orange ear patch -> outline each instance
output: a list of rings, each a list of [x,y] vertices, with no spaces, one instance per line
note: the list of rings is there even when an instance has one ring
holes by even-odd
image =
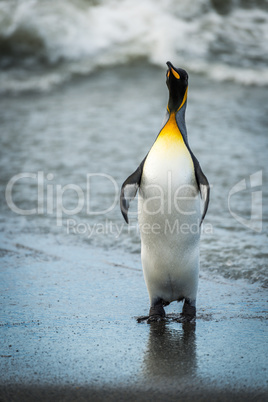
[[[171,69],[173,74],[175,78],[180,79],[180,75],[172,68]]]

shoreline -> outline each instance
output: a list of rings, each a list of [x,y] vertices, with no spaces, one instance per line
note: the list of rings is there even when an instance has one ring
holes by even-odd
[[[2,341],[1,356],[1,376],[0,395],[3,401],[18,400],[90,400],[157,400],[220,400],[265,400],[268,390],[266,378],[267,361],[264,351],[266,335],[266,313],[265,290],[258,286],[219,278],[209,278],[201,272],[199,285],[196,323],[183,325],[172,320],[155,324],[137,323],[135,316],[147,314],[149,306],[147,292],[138,260],[127,254],[87,247],[73,246],[54,241],[52,236],[38,236],[33,244],[33,236],[24,236],[13,241],[3,240],[3,246],[13,254],[5,257],[8,269],[2,268],[1,299],[3,315],[0,328]],[[179,313],[182,304],[173,303],[164,309],[169,316]]]

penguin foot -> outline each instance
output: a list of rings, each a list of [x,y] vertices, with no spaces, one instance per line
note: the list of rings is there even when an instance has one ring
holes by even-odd
[[[144,321],[149,319],[149,318],[148,314],[147,316],[136,317],[137,322],[140,323]]]
[[[157,300],[151,307],[148,316],[136,317],[138,324],[145,321],[149,324],[154,322],[169,321],[177,322],[182,323],[195,323],[196,313],[195,300],[191,300],[186,297],[184,304],[182,312],[179,316],[176,314],[168,314],[167,317],[163,307],[163,303],[165,305],[170,304],[165,302],[161,299],[157,299]]]
[[[164,316],[156,315],[151,315],[153,316],[149,316],[147,321],[147,325],[148,324],[155,322],[158,322],[165,321],[165,317]]]
[[[158,300],[155,304],[151,306],[149,313],[149,317],[147,321],[147,323],[163,321],[165,318],[165,309],[164,311],[162,300]]]
[[[149,324],[153,322],[157,322],[164,321],[167,319],[163,316],[159,315],[153,315],[149,316],[145,316],[137,317],[136,319],[138,323],[143,323],[141,322],[147,321],[148,325]]]
[[[163,307],[162,301],[159,302],[150,307],[149,313],[149,317],[154,316],[158,316],[165,317],[165,311]]]
[[[183,312],[176,320],[177,322],[185,324],[183,323],[195,323],[195,321],[196,317],[194,316],[189,316],[183,315]]]
[[[191,302],[189,299],[185,299],[185,300],[182,312],[179,319],[182,320],[179,322],[190,322],[195,320],[196,316],[196,311],[195,302]]]

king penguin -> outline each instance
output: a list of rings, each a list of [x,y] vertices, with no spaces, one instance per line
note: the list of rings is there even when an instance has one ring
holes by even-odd
[[[138,190],[138,217],[141,240],[141,258],[144,276],[149,295],[150,303],[148,322],[163,320],[165,316],[164,306],[174,301],[184,301],[181,317],[181,321],[192,321],[196,315],[196,301],[199,272],[199,255],[200,227],[208,209],[209,197],[209,183],[189,145],[186,130],[185,115],[188,87],[188,75],[186,71],[180,68],[175,68],[171,63],[167,62],[166,82],[169,92],[169,97],[165,119],[162,128],[151,148],[134,173],[129,176],[124,182],[121,189],[120,201],[121,213],[128,224],[128,211],[130,202],[135,197]]]

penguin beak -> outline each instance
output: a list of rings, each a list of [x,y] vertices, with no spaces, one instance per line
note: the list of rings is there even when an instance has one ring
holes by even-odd
[[[172,74],[176,79],[180,79],[180,75],[179,74],[175,69],[171,62],[167,61],[169,62],[166,63],[169,69],[168,69],[167,73],[167,77],[168,79],[170,75],[172,72]]]

